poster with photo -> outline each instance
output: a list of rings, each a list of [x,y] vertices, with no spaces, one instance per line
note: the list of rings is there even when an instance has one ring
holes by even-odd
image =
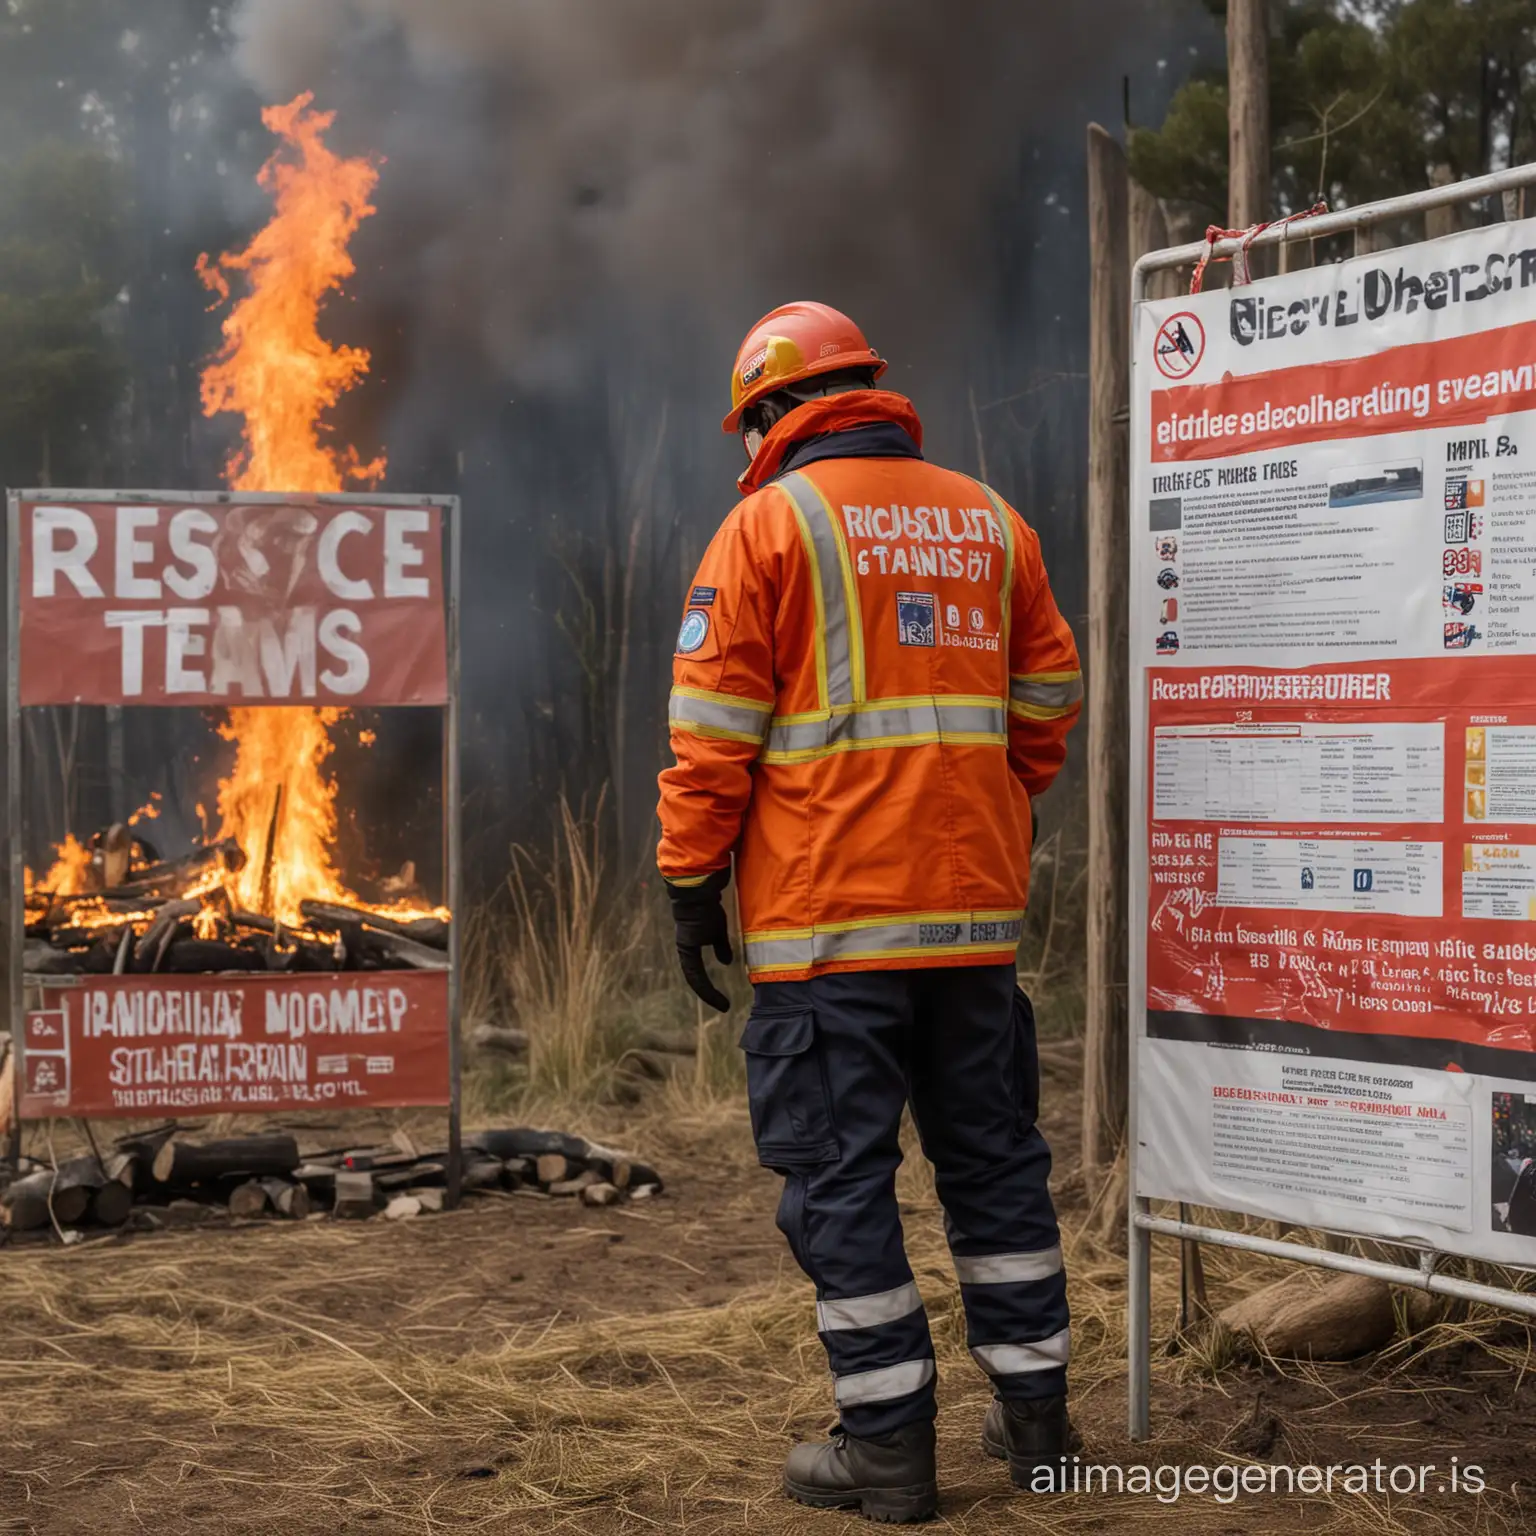
[[[1136,317],[1132,461],[1132,1017],[1138,1109],[1137,1192],[1536,1267],[1536,259],[1536,220],[1497,226],[1229,289],[1142,304]]]

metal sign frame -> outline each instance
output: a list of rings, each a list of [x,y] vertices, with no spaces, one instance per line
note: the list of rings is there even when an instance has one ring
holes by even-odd
[[[9,997],[13,1062],[13,1127],[8,1156],[13,1168],[17,1166],[21,1140],[26,977],[24,973],[25,861],[20,738],[20,543],[22,502],[40,500],[116,505],[254,506],[435,507],[443,513],[447,699],[439,708],[443,716],[443,816],[445,896],[450,911],[447,1022],[449,1071],[447,1205],[458,1205],[462,1183],[462,1047],[460,1027],[463,929],[462,806],[460,766],[461,679],[460,610],[462,532],[461,503],[459,496],[410,496],[395,494],[293,493],[73,490],[49,488],[7,492],[7,825],[10,858]],[[251,701],[252,707],[276,707],[270,702]],[[67,978],[50,977],[50,986]]]
[[[1315,1267],[1374,1277],[1398,1285],[1479,1302],[1536,1318],[1536,1295],[1476,1283],[1437,1272],[1442,1252],[1401,1239],[1390,1239],[1394,1246],[1419,1249],[1417,1268],[1308,1245],[1291,1243],[1152,1214],[1151,1199],[1137,1195],[1139,1047],[1144,1029],[1145,997],[1130,999],[1127,1149],[1128,1165],[1128,1429],[1133,1442],[1149,1436],[1151,1381],[1151,1237],[1156,1234],[1276,1257]],[[1527,164],[1478,178],[1270,227],[1250,240],[1228,237],[1211,246],[1198,242],[1149,253],[1134,263],[1131,285],[1131,333],[1134,338],[1138,308],[1146,300],[1148,280],[1153,273],[1192,267],[1204,257],[1238,257],[1243,250],[1270,248],[1353,232],[1357,235],[1392,220],[1536,186],[1536,164]],[[1139,861],[1145,861],[1146,786],[1144,778],[1130,785],[1131,827],[1128,876],[1134,885]],[[1146,938],[1143,925],[1128,924],[1128,976],[1141,976]],[[1134,467],[1148,451],[1131,410],[1130,464]],[[1135,347],[1131,348],[1129,405],[1135,398],[1140,365]],[[1131,688],[1137,688],[1141,672],[1131,636]],[[1365,1237],[1338,1227],[1340,1236]],[[1128,497],[1127,516],[1134,513]]]

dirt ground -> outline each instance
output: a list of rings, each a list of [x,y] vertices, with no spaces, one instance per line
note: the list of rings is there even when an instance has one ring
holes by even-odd
[[[655,1202],[602,1211],[524,1194],[481,1197],[460,1213],[400,1223],[251,1223],[103,1238],[67,1251],[47,1245],[0,1248],[0,1533],[230,1532],[262,1536],[409,1532],[850,1531],[862,1522],[784,1503],[776,1489],[782,1457],[796,1438],[821,1434],[833,1415],[809,1295],[771,1222],[778,1181],[754,1164],[743,1110],[671,1098],[581,1128],[624,1137],[663,1169],[669,1190]],[[1447,1323],[1413,1343],[1351,1365],[1285,1371],[1189,1351],[1156,1359],[1153,1443],[1132,1447],[1125,1435],[1121,1259],[1091,1239],[1087,1194],[1067,1158],[1058,1158],[1075,1315],[1074,1414],[1093,1462],[1162,1465],[1165,1494],[1018,1496],[976,1443],[987,1388],[963,1351],[963,1327],[929,1182],[915,1161],[902,1174],[909,1247],[934,1328],[940,1366],[942,1523],[958,1531],[1116,1531],[1140,1524],[1195,1532],[1522,1531],[1536,1527],[1529,1426],[1535,1405],[1525,1329],[1493,1320]],[[1172,1467],[1373,1463],[1438,1466],[1413,1494],[1317,1494],[1168,1495]],[[1176,1254],[1159,1244],[1156,1333],[1168,1339],[1176,1297]],[[1210,1279],[1217,1304],[1282,1271],[1229,1269],[1213,1255]],[[1047,1128],[1066,1151],[1075,1111],[1069,1073],[1058,1084]],[[1439,1491],[1455,1457],[1483,1468],[1485,1493]]]

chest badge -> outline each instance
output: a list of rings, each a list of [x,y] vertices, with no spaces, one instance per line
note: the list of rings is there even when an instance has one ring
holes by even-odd
[[[936,602],[934,594],[897,592],[898,642],[905,646],[935,647],[936,643]]]

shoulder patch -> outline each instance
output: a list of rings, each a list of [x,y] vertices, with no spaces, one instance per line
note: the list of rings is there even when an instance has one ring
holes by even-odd
[[[677,655],[688,655],[697,652],[704,644],[709,635],[710,625],[709,614],[697,608],[690,608],[685,616],[680,629],[677,642]]]
[[[718,589],[712,586],[694,586],[687,605],[691,608],[708,607],[713,606],[716,598]]]

